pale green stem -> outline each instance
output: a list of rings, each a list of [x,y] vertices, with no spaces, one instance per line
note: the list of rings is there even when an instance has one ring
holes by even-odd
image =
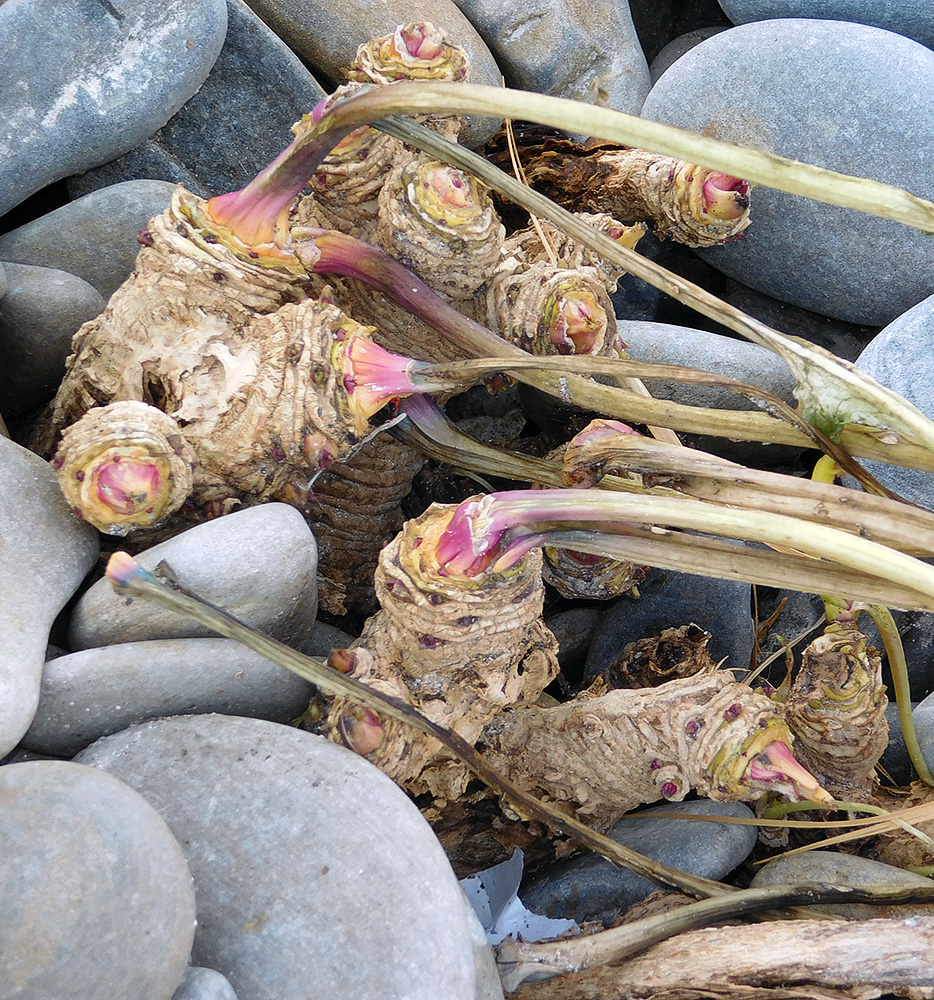
[[[829,807],[825,804],[811,801],[800,801],[795,803],[785,802],[775,802],[763,814],[763,818],[770,819],[780,819],[794,812],[832,809],[841,811],[858,812],[881,816],[887,818],[930,848],[934,848],[934,839],[906,821],[902,820],[887,810],[881,807],[863,803],[857,803],[841,800],[834,800],[833,805]]]

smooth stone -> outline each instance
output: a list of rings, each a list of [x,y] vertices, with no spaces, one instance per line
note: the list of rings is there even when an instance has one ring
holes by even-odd
[[[184,183],[188,189],[203,197],[242,189],[295,139],[290,127],[326,95],[299,59],[241,0],[227,0],[227,35],[219,55],[202,87],[165,126],[123,157],[69,179],[69,192],[76,196],[132,178],[157,178]]]
[[[475,1000],[477,975],[473,941],[475,917],[433,832],[406,794],[369,762],[321,737],[274,723],[227,716],[205,715],[160,719],[103,739],[78,755],[80,761],[104,769],[137,789],[160,812],[184,848],[196,885],[198,920],[191,963],[221,971],[243,1000],[276,1000],[307,995],[312,982],[314,996],[385,1000]]]
[[[0,766],[0,798],[3,802],[3,822],[0,831],[0,885],[4,886],[0,944],[3,1000],[60,1000],[65,997],[98,1000],[121,998],[169,1000],[184,974],[195,931],[195,902],[191,875],[181,848],[158,813],[130,786],[101,770],[69,762],[47,761]]]
[[[651,82],[653,85],[666,70],[683,55],[701,42],[725,30],[725,26],[708,26],[710,27],[699,28],[679,36],[664,46],[649,66]]]
[[[0,258],[16,263],[58,268],[78,276],[94,286],[106,300],[131,275],[140,247],[137,234],[154,216],[161,213],[170,202],[175,184],[160,180],[133,180],[103,188],[0,236]]]
[[[707,649],[716,663],[726,658],[726,668],[748,669],[754,645],[754,632],[751,611],[751,589],[750,584],[652,568],[639,586],[640,597],[636,599],[625,595],[611,605],[604,613],[594,633],[586,661],[585,679],[605,671],[629,642],[658,635],[665,629],[694,623],[712,634]]]
[[[21,744],[30,750],[70,758],[96,740],[151,718],[184,714],[217,713],[261,718],[286,723],[302,715],[314,693],[311,683],[233,640],[220,638],[190,638],[143,641],[82,650],[45,663],[39,702],[34,719]]]
[[[564,674],[578,673],[584,664],[592,638],[603,613],[603,608],[583,606],[562,610],[548,616],[544,620],[546,625],[558,641],[559,646],[558,655],[559,664]]]
[[[721,7],[735,24],[768,19],[793,17],[830,19],[856,22],[889,30],[904,35],[930,47],[934,46],[934,8],[928,0],[834,0],[720,0]]]
[[[757,836],[755,827],[748,825],[676,820],[651,816],[656,812],[752,818],[753,812],[743,803],[699,799],[686,802],[667,803],[644,810],[641,816],[625,817],[616,823],[609,834],[612,839],[655,860],[698,876],[719,880],[744,861],[755,847]],[[613,864],[591,851],[577,858],[557,863],[534,877],[519,893],[521,901],[532,911],[549,917],[574,919],[578,922],[600,920],[608,924],[629,907],[658,889],[653,883]]]
[[[930,887],[930,879],[902,869],[873,860],[839,852],[814,850],[797,854],[779,857],[769,862],[758,871],[750,885],[756,888],[782,884],[816,883],[847,888],[867,888],[872,889]],[[812,907],[816,914],[835,914],[852,919],[870,919],[874,917],[893,917],[904,920],[918,913],[932,913],[932,904],[901,904],[882,907],[858,903],[834,903]]]
[[[890,776],[895,785],[903,788],[918,778],[909,756],[900,722],[897,705],[893,700],[887,705],[885,710],[889,731],[889,742],[879,761],[880,768]],[[923,732],[922,752],[927,760],[934,762],[934,746],[931,741],[934,736],[934,704],[923,712],[918,711],[920,703],[913,701],[913,721],[920,741]]]
[[[7,292],[0,301],[0,366],[5,374],[0,386],[0,411],[12,418],[52,399],[65,373],[65,362],[71,351],[72,338],[82,324],[98,315],[104,309],[105,301],[97,290],[79,277],[58,269],[6,262]]]
[[[272,503],[248,508],[202,523],[135,556],[141,567],[153,571],[164,560],[184,586],[248,624],[294,646],[301,645],[312,632],[317,609],[317,550],[313,534],[301,514],[288,504]],[[107,579],[97,581],[74,606],[69,625],[69,642],[72,650],[155,639],[215,636],[214,632],[188,618],[145,600],[119,596]]]
[[[0,627],[0,706],[0,758],[15,748],[32,721],[39,698],[42,668],[52,623],[96,561],[99,551],[98,533],[74,517],[63,498],[55,474],[47,462],[7,438],[0,436]]]
[[[741,25],[697,45],[658,79],[643,107],[641,116],[852,175],[870,177],[906,189],[923,198],[934,198],[934,174],[915,151],[934,145],[934,52],[916,42],[884,30],[846,22],[789,18]],[[741,241],[697,252],[725,273],[754,288],[801,307],[854,323],[884,325],[934,291],[934,244],[924,233],[896,222],[758,186],[753,193],[752,224]]]
[[[507,85],[521,89],[606,106],[625,113],[638,114],[650,87],[648,66],[635,29],[627,0],[602,0],[598,3],[573,0],[456,0],[458,6],[483,37],[507,79]]]
[[[709,26],[732,26],[716,0],[629,0],[630,10],[643,48],[650,63],[667,43],[690,31]]]
[[[934,379],[931,374],[930,358],[934,340],[934,295],[930,295],[889,324],[869,343],[856,360],[856,365],[879,382],[902,395],[930,418],[934,418]],[[934,474],[873,461],[865,461],[867,468],[885,485],[908,500],[929,507],[934,507]]]
[[[934,765],[934,693],[922,700],[914,707],[912,715],[917,738],[923,756],[929,767]],[[904,754],[907,760],[907,748]],[[914,777],[914,770],[912,766],[912,777]]]
[[[427,21],[444,31],[449,41],[465,48],[470,62],[470,82],[498,87],[502,85],[501,73],[492,54],[474,27],[451,0],[299,0],[248,0],[249,6],[292,49],[311,65],[312,70],[336,84],[344,82],[343,68],[350,66],[359,46],[372,38],[390,34],[401,24]],[[495,134],[501,124],[499,119],[471,117],[458,140],[472,149],[480,146]]]
[[[0,298],[2,298],[6,293],[8,286],[4,267],[2,263],[0,263]]]
[[[305,655],[322,657],[326,658],[335,649],[345,649],[353,644],[355,637],[331,624],[317,620],[307,641],[302,645],[301,650]]]
[[[18,0],[0,5],[0,39],[6,56],[0,64],[0,118],[6,123],[0,141],[0,216],[49,183],[107,161],[133,148],[166,123],[203,83],[220,51],[226,30],[225,0],[168,0],[159,4],[126,0],[117,8],[110,4],[90,5],[80,0]]]
[[[181,984],[172,996],[172,1000],[237,1000],[236,994],[229,982],[222,974],[213,970],[200,967],[190,967],[186,971]]]

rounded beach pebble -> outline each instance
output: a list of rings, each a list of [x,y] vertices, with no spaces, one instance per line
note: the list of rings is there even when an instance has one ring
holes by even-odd
[[[281,1000],[288,997],[352,997],[359,1000],[474,1000],[478,976],[472,938],[475,919],[437,838],[406,794],[367,761],[319,736],[273,723],[216,714],[157,719],[98,741],[77,759],[103,769],[132,785],[162,814],[184,848],[196,885],[198,916],[192,963],[221,971],[242,1000]]]
[[[69,762],[43,761],[0,766],[0,881],[3,916],[0,926],[0,993],[5,1000],[116,1000],[170,1000],[185,972],[194,933],[195,905],[191,876],[180,847],[157,812],[133,788],[97,769]]]

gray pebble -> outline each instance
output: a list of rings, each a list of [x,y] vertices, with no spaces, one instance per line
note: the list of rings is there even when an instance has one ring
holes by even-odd
[[[61,757],[71,757],[97,739],[153,717],[214,712],[288,722],[303,714],[314,691],[311,683],[233,640],[218,638],[187,638],[144,641],[83,650],[45,663],[37,714],[22,741],[23,747]]]
[[[310,656],[326,657],[335,649],[346,649],[354,642],[355,637],[339,628],[319,620],[315,622],[314,627],[308,639],[301,647],[302,652]]]
[[[754,848],[757,836],[755,826],[749,825],[676,820],[651,816],[656,812],[750,818],[754,815],[745,804],[701,799],[687,802],[669,803],[647,809],[640,817],[625,817],[616,823],[610,833],[612,839],[661,862],[702,877],[720,879],[744,861]],[[519,891],[520,899],[529,910],[550,917],[611,922],[622,912],[654,891],[657,886],[591,852],[574,859],[558,863],[538,875]]]
[[[856,360],[857,366],[879,382],[902,395],[930,418],[934,418],[934,384],[930,361],[934,337],[934,294],[904,313],[883,329],[866,347]],[[934,474],[867,460],[866,466],[885,485],[908,500],[929,507],[934,506]]]
[[[7,288],[7,281],[4,267],[2,263],[0,263],[0,299],[6,294]]]
[[[744,24],[699,44],[662,75],[647,98],[641,115],[724,140],[752,146],[851,175],[873,177],[928,199],[934,197],[934,174],[916,151],[934,146],[934,53],[916,42],[884,30],[846,22],[789,18]],[[759,186],[753,194],[752,224],[741,242],[700,251],[700,256],[744,284],[810,310],[855,323],[884,325],[934,291],[934,244],[925,234],[902,224]]]
[[[225,42],[208,78],[198,91],[165,126],[125,156],[68,180],[70,194],[79,195],[116,182],[137,178],[158,178],[181,183],[201,197],[242,189],[294,139],[290,127],[321,100],[326,94],[293,52],[240,0],[227,0],[227,32]]]
[[[5,755],[18,744],[33,719],[39,696],[41,673],[52,623],[96,561],[99,551],[98,534],[74,517],[64,501],[56,477],[48,462],[0,435],[0,637],[0,689],[3,707],[0,713],[0,757]]]
[[[711,26],[693,30],[679,36],[664,46],[652,62],[650,66],[650,77],[653,85],[666,70],[683,55],[701,42],[725,30],[725,26]]]
[[[0,832],[0,885],[4,886],[0,942],[3,1000],[61,1000],[65,997],[98,1000],[121,998],[169,1000],[183,976],[194,935],[195,903],[191,877],[183,853],[161,817],[144,798],[120,780],[97,769],[68,762],[48,761],[0,766],[0,798],[3,802],[3,823]]]
[[[781,884],[795,884],[811,882],[847,888],[897,888],[930,887],[930,879],[884,863],[844,853],[830,851],[814,850],[794,855],[779,857],[762,867],[753,879],[751,885],[755,888]],[[907,918],[919,913],[932,913],[932,904],[909,904],[887,907],[880,913],[880,907],[857,903],[834,903],[813,907],[815,914],[836,914],[852,919],[869,919],[873,917],[888,916]]]
[[[0,119],[6,124],[0,137],[0,216],[49,183],[114,158],[132,148],[158,129],[199,89],[220,51],[226,29],[225,0],[168,0],[159,4],[126,0],[118,8],[110,4],[88,4],[80,0],[20,0],[0,6],[0,46],[5,54],[0,66]]]
[[[579,0],[457,0],[458,6],[485,39],[511,87],[602,105],[630,114],[638,114],[650,86],[648,67],[634,27],[628,3],[623,0],[601,0],[597,4]]]
[[[361,1000],[473,1000],[477,988],[473,940],[475,917],[436,838],[415,806],[389,778],[363,759],[321,737],[273,723],[226,716],[201,715],[157,720],[103,739],[80,755],[80,761],[102,768],[132,785],[162,814],[184,848],[196,885],[198,922],[191,962],[223,972],[241,997],[259,1000],[304,996],[334,997],[352,996]]]
[[[374,37],[390,34],[402,23],[428,21],[445,32],[449,41],[464,48],[470,61],[470,83],[499,87],[502,83],[501,74],[493,56],[475,28],[451,0],[305,0],[247,0],[251,8],[297,53],[311,65],[313,71],[336,84],[345,81],[341,70],[351,64],[359,46]],[[471,118],[461,135],[459,141],[472,148],[481,145],[496,132],[500,124],[499,119]]]
[[[890,776],[895,785],[904,787],[918,778],[909,757],[900,722],[897,704],[893,700],[886,707],[886,719],[889,731],[889,739],[888,744],[879,762],[880,768]],[[934,764],[934,746],[931,739],[934,735],[934,705],[929,706],[924,712],[918,712],[919,702],[913,702],[913,718],[925,758]]]
[[[584,662],[596,628],[603,614],[603,609],[591,607],[576,607],[556,612],[546,617],[544,622],[559,642],[558,660],[563,672],[579,670]]]
[[[106,300],[128,278],[133,269],[140,247],[137,235],[150,219],[164,210],[170,202],[175,185],[167,181],[153,180],[133,180],[103,188],[0,236],[0,258],[17,263],[59,268],[76,275],[95,287]]]
[[[886,29],[912,38],[930,47],[934,46],[934,8],[928,0],[835,0],[720,0],[720,4],[726,14],[736,24],[775,18],[801,17],[851,21]]]
[[[636,599],[625,595],[608,608],[594,631],[586,662],[585,678],[590,678],[606,670],[628,643],[660,634],[663,629],[694,623],[712,634],[707,648],[715,662],[726,658],[726,668],[748,669],[754,643],[754,632],[751,611],[751,588],[749,584],[653,568],[639,586],[640,597]]]
[[[0,383],[0,411],[13,418],[52,399],[65,373],[65,361],[71,353],[72,338],[82,324],[98,315],[104,308],[104,300],[98,291],[79,277],[61,270],[7,262],[5,269],[8,285],[7,293],[0,301],[0,366],[5,376]]]
[[[201,524],[144,551],[136,557],[141,566],[152,571],[165,560],[181,584],[240,619],[292,645],[300,645],[312,632],[317,608],[317,549],[310,528],[295,507],[277,503],[251,507]],[[86,592],[72,610],[68,639],[73,650],[151,639],[214,636],[214,632],[181,615],[144,600],[118,596],[109,581],[101,579]]]
[[[186,972],[181,984],[173,995],[172,1000],[237,1000],[237,996],[226,977],[214,970],[200,967],[191,967]]]

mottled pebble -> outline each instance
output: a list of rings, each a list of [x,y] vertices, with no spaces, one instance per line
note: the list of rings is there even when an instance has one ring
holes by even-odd
[[[173,995],[171,1000],[237,1000],[237,996],[229,982],[224,976],[214,970],[200,967],[192,967],[187,969],[181,984]]]

